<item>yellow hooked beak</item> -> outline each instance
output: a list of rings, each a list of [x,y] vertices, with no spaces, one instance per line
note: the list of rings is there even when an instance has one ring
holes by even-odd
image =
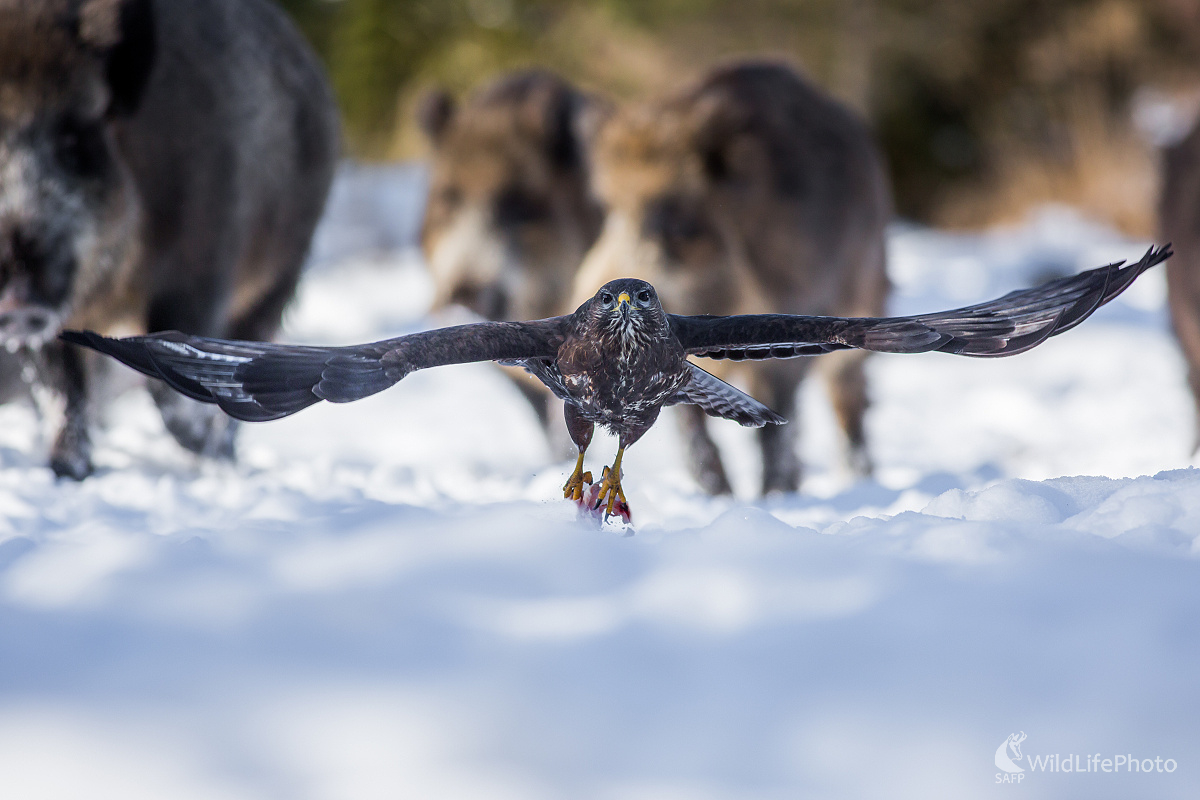
[[[625,304],[627,305],[631,303],[631,298],[629,294],[625,292],[621,292],[618,297],[618,305]]]

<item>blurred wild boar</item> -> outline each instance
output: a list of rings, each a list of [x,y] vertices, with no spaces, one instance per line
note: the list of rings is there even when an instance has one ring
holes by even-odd
[[[51,449],[51,466],[58,475],[81,479],[91,471],[88,417],[89,370],[81,352],[54,339],[61,326],[123,332],[177,329],[197,334],[250,339],[270,339],[295,288],[313,229],[323,207],[338,153],[338,121],[331,93],[315,58],[285,15],[265,0],[0,0],[0,345],[36,367],[41,380],[65,399],[65,421]],[[182,445],[196,452],[233,456],[233,431],[223,417],[155,382],[152,389],[168,429]]]
[[[864,122],[785,65],[768,62],[741,62],[717,69],[695,85],[660,102],[624,109],[596,124],[590,140],[592,180],[608,214],[601,234],[577,276],[574,300],[580,302],[608,280],[631,274],[654,284],[667,311],[682,314],[785,313],[882,317],[888,292],[884,232],[890,216],[890,194],[882,158]],[[796,392],[810,358],[747,364],[750,392],[794,424],[760,428],[764,492],[797,490],[801,471],[796,449]],[[867,400],[862,351],[847,351],[822,357],[833,405],[848,442],[851,465],[861,474],[870,471],[862,426]],[[716,447],[706,431],[704,413],[698,406],[681,406],[696,479],[709,493],[727,493],[731,489]],[[712,372],[728,373],[728,362],[714,362]]]
[[[576,270],[598,234],[603,214],[590,194],[585,155],[577,129],[579,119],[592,100],[555,75],[532,69],[507,75],[478,91],[460,109],[444,91],[426,95],[420,109],[420,124],[433,145],[432,175],[421,240],[436,288],[434,308],[457,303],[490,320],[538,319],[564,313]],[[549,393],[516,368],[510,373],[547,423]]]
[[[1193,453],[1200,449],[1200,125],[1197,125],[1184,139],[1165,149],[1162,155],[1162,175],[1159,208],[1160,238],[1172,244],[1175,254],[1166,264],[1168,301],[1173,328],[1188,366],[1188,380],[1196,405]]]

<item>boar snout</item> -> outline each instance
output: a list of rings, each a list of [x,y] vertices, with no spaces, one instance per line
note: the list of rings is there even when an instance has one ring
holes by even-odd
[[[56,319],[62,316],[58,311],[68,306],[74,285],[77,269],[70,242],[66,236],[29,233],[28,228],[20,228],[0,237],[0,315],[28,309],[32,314],[31,325],[48,313]],[[0,326],[0,344],[5,341],[4,333],[8,326]]]
[[[58,332],[61,322],[59,316],[49,309],[40,307],[26,307],[0,312],[0,345],[10,352],[15,352],[22,347],[38,348],[54,337]]]

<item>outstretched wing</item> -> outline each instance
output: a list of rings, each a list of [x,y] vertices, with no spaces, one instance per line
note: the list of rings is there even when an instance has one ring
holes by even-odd
[[[1050,337],[1074,327],[1126,289],[1140,273],[1166,260],[1172,254],[1168,246],[1150,249],[1141,260],[1124,268],[1120,262],[1003,296],[993,301],[946,312],[899,318],[842,318],[774,314],[719,317],[670,315],[671,327],[689,355],[736,360],[798,357],[848,348],[900,353],[939,351],[977,357],[1007,356],[1026,351]]]
[[[108,338],[89,331],[63,331],[61,339],[99,351],[171,386],[190,398],[216,404],[233,417],[249,421],[265,421],[287,416],[324,399],[337,404],[361,399],[393,385],[412,371],[437,366],[478,361],[553,358],[562,339],[567,316],[531,322],[486,322],[432,330],[373,343],[343,347],[319,347],[214,339],[183,334],[175,331],[118,339]]]
[[[667,401],[667,405],[682,404],[693,404],[699,406],[709,415],[735,421],[744,426],[757,428],[769,424],[782,424],[788,421],[757,400],[690,362],[691,379],[681,391]]]

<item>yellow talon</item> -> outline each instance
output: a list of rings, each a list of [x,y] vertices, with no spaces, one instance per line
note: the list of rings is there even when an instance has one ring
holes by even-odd
[[[592,482],[592,473],[583,471],[583,464],[584,456],[582,452],[578,456],[575,469],[563,488],[564,494],[564,498],[578,502],[582,501],[584,491],[583,486]]]
[[[605,466],[599,487],[599,491],[595,508],[599,509],[603,504],[605,508],[605,516],[613,516],[614,508],[618,502],[627,507],[627,503],[621,484],[621,462],[624,448],[620,448],[611,468]]]

